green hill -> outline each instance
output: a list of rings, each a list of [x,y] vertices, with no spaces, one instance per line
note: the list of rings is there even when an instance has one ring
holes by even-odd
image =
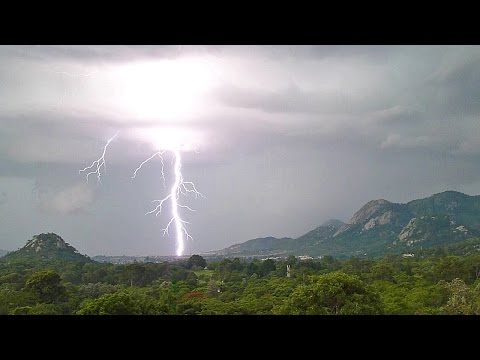
[[[59,235],[52,233],[46,233],[33,236],[32,239],[28,240],[25,246],[16,251],[11,252],[0,259],[3,262],[39,262],[62,261],[66,261],[73,262],[77,261],[84,262],[88,262],[93,261],[88,257],[81,254],[73,247],[64,241]]]
[[[288,243],[294,239],[288,238],[281,238],[281,239],[273,237],[264,237],[250,240],[244,243],[238,244],[233,245],[223,250],[218,251],[218,255],[232,255],[236,254],[239,255],[246,254],[244,255],[253,254],[269,254],[278,251],[283,252]]]
[[[295,239],[283,238],[285,239],[268,238],[256,239],[232,246],[219,252],[224,255],[301,255],[318,256],[331,255],[339,257],[358,256],[379,256],[389,252],[397,253],[414,251],[434,246],[456,243],[480,235],[480,196],[470,196],[459,192],[447,191],[426,198],[412,201],[405,204],[393,203],[383,199],[368,202],[354,214],[348,223],[344,223],[339,220],[330,220],[313,230]]]
[[[470,196],[459,192],[451,191],[446,191],[424,199],[416,200],[410,202],[406,204],[411,215],[418,217],[424,215],[446,214],[450,216],[452,221],[459,224],[463,224],[478,230],[480,230],[480,196]]]

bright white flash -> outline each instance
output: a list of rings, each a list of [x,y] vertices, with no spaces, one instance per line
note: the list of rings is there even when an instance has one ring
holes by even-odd
[[[101,174],[102,166],[105,174],[106,174],[106,166],[105,157],[107,149],[109,145],[115,138],[118,134],[118,133],[109,139],[104,147],[102,155],[99,159],[93,161],[91,165],[81,170],[79,170],[79,173],[86,172],[86,180],[88,184],[89,175],[97,174],[97,184],[101,186]]]

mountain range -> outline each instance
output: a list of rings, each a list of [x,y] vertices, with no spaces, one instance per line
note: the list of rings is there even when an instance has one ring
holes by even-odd
[[[284,238],[267,237],[254,239],[216,251],[207,252],[201,255],[215,257],[286,256],[290,255],[315,257],[329,255],[339,258],[353,256],[380,256],[386,253],[411,253],[422,249],[456,243],[472,238],[480,237],[480,196],[470,196],[456,191],[447,191],[422,199],[414,200],[405,204],[395,203],[382,199],[370,201],[360,208],[347,223],[334,219],[328,220],[316,228],[297,238],[282,237]],[[91,262],[90,258],[81,254],[55,233],[34,235],[21,249],[6,254],[0,253],[2,262],[48,261],[52,259],[70,261]]]
[[[297,255],[320,256],[329,255],[337,257],[360,256],[379,256],[386,253],[412,252],[418,249],[458,242],[480,235],[480,196],[471,196],[455,191],[447,191],[422,199],[414,200],[405,204],[395,203],[382,199],[370,201],[360,208],[347,223],[335,219],[331,219],[305,234],[297,238],[281,238],[269,237],[253,239],[209,254],[224,256],[248,256],[263,255],[274,256]]]

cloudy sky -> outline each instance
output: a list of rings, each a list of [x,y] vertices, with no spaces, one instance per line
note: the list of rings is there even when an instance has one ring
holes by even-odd
[[[83,253],[116,255],[175,254],[174,232],[162,238],[162,230],[170,219],[168,204],[160,216],[144,215],[155,206],[151,201],[166,196],[173,181],[172,152],[164,153],[165,189],[161,176],[161,162],[157,157],[145,165],[133,180],[133,172],[141,162],[163,147],[181,146],[182,170],[185,181],[193,181],[206,198],[181,198],[182,203],[194,208],[196,212],[181,211],[193,240],[186,243],[185,254],[222,248],[253,238],[265,236],[299,236],[332,217],[346,221],[367,201],[381,198],[400,203],[447,190],[458,190],[474,196],[480,193],[480,47],[466,46],[0,46],[0,249],[15,250],[35,234],[54,231]],[[106,151],[107,174],[103,173],[101,186],[92,175],[88,181],[78,172],[100,157],[107,140],[117,134]]]

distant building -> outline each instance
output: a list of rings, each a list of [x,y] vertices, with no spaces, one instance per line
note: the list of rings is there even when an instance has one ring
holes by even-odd
[[[305,255],[298,256],[298,259],[301,260],[312,260],[313,258],[313,257],[306,255]]]

